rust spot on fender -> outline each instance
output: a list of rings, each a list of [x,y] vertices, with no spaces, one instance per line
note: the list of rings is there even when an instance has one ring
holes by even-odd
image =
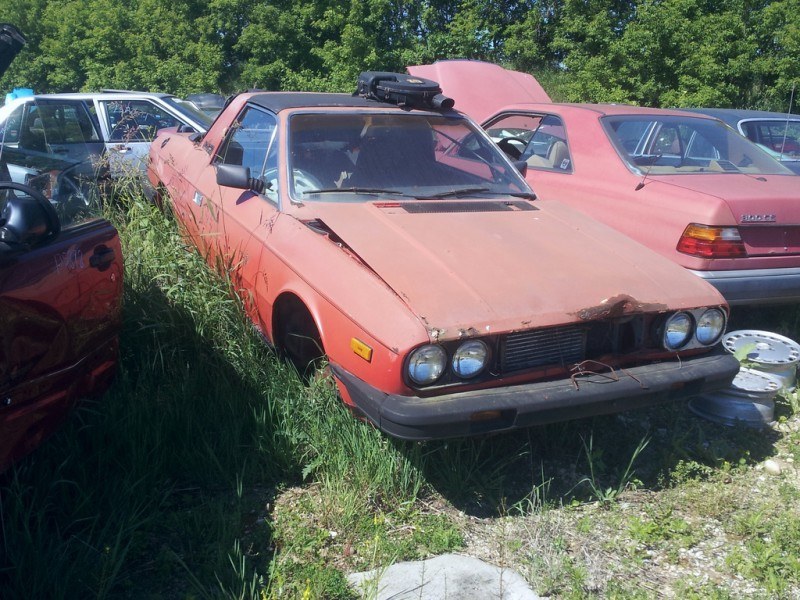
[[[480,333],[477,329],[473,327],[469,327],[467,330],[462,328],[458,330],[458,335],[459,339],[462,339],[470,337],[474,337],[480,334]]]
[[[620,294],[602,301],[599,305],[580,310],[575,314],[578,318],[584,321],[619,317],[626,314],[631,314],[651,312],[663,312],[669,308],[664,304],[654,303],[642,303],[629,295],[625,294]]]
[[[446,330],[441,328],[429,327],[428,330],[429,336],[432,342],[438,342],[439,338],[445,336]]]

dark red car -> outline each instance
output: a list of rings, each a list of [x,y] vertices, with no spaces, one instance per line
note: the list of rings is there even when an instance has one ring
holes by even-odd
[[[0,471],[35,448],[61,423],[77,398],[105,390],[116,366],[122,283],[121,251],[117,232],[107,220],[99,216],[100,199],[88,150],[73,135],[70,153],[49,152],[47,145],[34,153],[0,144]],[[77,105],[42,109],[41,132],[45,142],[79,126],[77,120],[84,117]],[[25,42],[14,26],[0,24],[0,66],[7,66]]]

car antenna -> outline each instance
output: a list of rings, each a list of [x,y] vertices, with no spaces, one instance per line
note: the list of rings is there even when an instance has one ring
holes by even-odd
[[[789,108],[786,119],[785,127],[782,141],[779,160],[783,160],[784,156],[785,143],[787,138],[788,133],[788,129],[790,121],[791,112],[793,107],[793,100],[795,91],[796,83],[793,83],[790,99],[790,103]]]
[[[647,168],[642,177],[641,181],[635,186],[635,191],[638,191],[644,188],[646,179],[649,175],[651,169],[655,162],[656,162],[664,155],[660,151],[653,155],[653,160],[647,166]]]

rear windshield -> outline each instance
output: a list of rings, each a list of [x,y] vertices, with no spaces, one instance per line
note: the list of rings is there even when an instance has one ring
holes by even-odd
[[[630,168],[636,172],[651,175],[713,173],[792,174],[789,170],[763,150],[719,121],[701,118],[674,116],[637,115],[605,117],[602,121],[606,132],[620,155]]]

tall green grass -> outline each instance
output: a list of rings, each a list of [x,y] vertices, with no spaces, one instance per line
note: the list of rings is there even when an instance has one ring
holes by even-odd
[[[223,280],[210,274],[198,257],[185,249],[172,222],[143,201],[131,200],[112,215],[120,230],[125,260],[124,323],[119,372],[113,388],[101,398],[83,403],[60,433],[4,476],[2,487],[3,562],[1,576],[4,597],[43,598],[109,597],[127,588],[159,590],[167,583],[178,591],[186,584],[170,575],[182,561],[203,581],[214,582],[213,575],[228,578],[227,553],[241,533],[237,516],[245,501],[234,493],[238,481],[274,483],[295,469],[291,453],[281,446],[285,439],[274,434],[275,421],[258,421],[254,414],[271,395],[301,393],[290,372],[273,360],[249,330]]]
[[[247,321],[225,278],[209,270],[200,256],[184,244],[173,219],[139,197],[126,195],[108,213],[120,231],[125,262],[124,313],[119,372],[113,387],[101,398],[84,401],[59,433],[0,479],[0,522],[3,534],[0,582],[4,598],[57,598],[134,596],[173,597],[189,593],[207,597],[242,597],[268,593],[272,538],[267,505],[278,489],[307,480],[317,480],[337,498],[350,498],[353,516],[378,497],[388,506],[414,500],[424,484],[420,469],[373,428],[356,420],[342,406],[328,381],[305,388],[292,368],[277,359]]]

